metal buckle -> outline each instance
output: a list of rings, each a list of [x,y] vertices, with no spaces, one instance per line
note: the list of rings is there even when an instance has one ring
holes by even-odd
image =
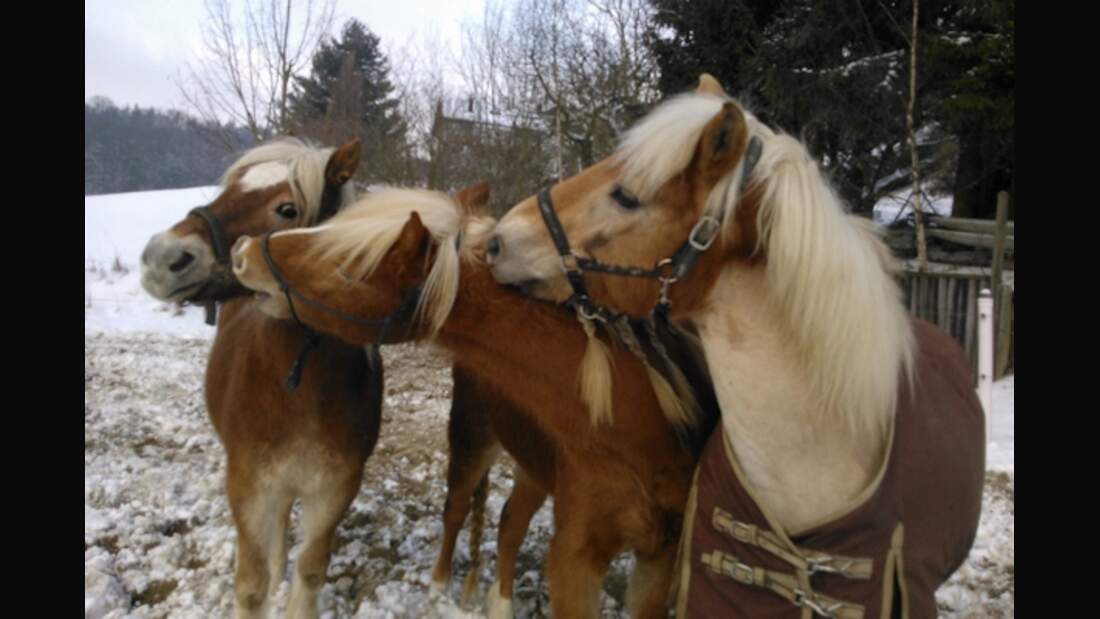
[[[560,261],[563,272],[567,274],[573,272],[578,273],[582,272],[579,266],[579,259],[575,254],[571,253],[564,254],[560,256]],[[571,259],[571,264],[569,260],[569,259]]]
[[[812,558],[806,558],[807,567],[806,572],[808,576],[812,576],[814,574],[819,572],[824,573],[839,573],[838,569],[829,564],[833,561],[832,557],[824,556],[826,557]]]
[[[706,251],[712,244],[720,228],[721,224],[718,219],[709,215],[704,215],[695,225],[689,235],[688,240],[689,244],[695,249],[700,252]],[[703,238],[696,238],[702,233]]]
[[[606,319],[599,313],[598,309],[593,309],[591,314],[586,309],[590,304],[590,298],[586,295],[578,295],[574,306],[578,314],[584,319],[590,321],[597,320],[595,321],[606,322]]]
[[[745,584],[755,584],[755,573],[752,567],[746,564],[740,562],[734,561],[730,575],[736,580]]]
[[[795,589],[794,594],[794,600],[791,602],[797,607],[805,606],[809,608],[817,614],[830,619],[835,619],[834,611],[839,608],[842,604],[837,604],[829,608],[827,608],[816,602],[814,596],[808,595],[803,591],[799,589]]]
[[[666,258],[655,264],[655,269],[660,286],[658,298],[658,303],[667,306],[671,305],[668,293],[670,286],[679,280],[675,275],[675,271],[671,258]],[[664,275],[667,271],[668,275]]]

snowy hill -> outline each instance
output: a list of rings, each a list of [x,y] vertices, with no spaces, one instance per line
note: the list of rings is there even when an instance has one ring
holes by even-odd
[[[198,307],[178,308],[174,305],[158,301],[149,296],[140,285],[140,256],[150,237],[184,218],[189,210],[212,200],[218,194],[217,186],[116,194],[85,197],[85,332],[156,332],[212,338],[212,329],[205,324],[203,309]]]

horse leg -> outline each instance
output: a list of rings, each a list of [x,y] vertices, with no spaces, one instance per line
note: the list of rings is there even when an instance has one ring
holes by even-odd
[[[573,496],[556,490],[554,503],[555,533],[549,549],[548,564],[551,610],[554,617],[571,619],[576,618],[592,619],[599,616],[602,582],[612,560],[624,545],[624,540],[615,530],[614,518],[608,514],[606,509],[598,509],[599,504],[580,496]],[[564,486],[559,477],[558,490]]]
[[[669,544],[650,555],[637,554],[634,570],[631,576],[626,596],[626,606],[631,617],[642,619],[663,619],[667,617],[671,585],[675,574],[676,558],[676,545]]]
[[[318,617],[317,596],[324,583],[332,549],[332,542],[336,528],[357,494],[362,480],[362,462],[356,462],[354,457],[347,467],[333,474],[318,491],[302,498],[302,513],[301,526],[303,531],[304,547],[298,559],[287,608],[287,617],[292,619],[305,618],[312,619]]]
[[[487,614],[490,619],[509,619],[513,616],[512,605],[516,558],[527,532],[531,519],[545,501],[547,494],[524,473],[518,466],[515,471],[515,480],[511,494],[501,511],[498,534],[497,579],[490,592],[487,604]]]
[[[455,367],[454,374],[454,394],[449,422],[448,436],[450,448],[450,458],[448,464],[448,487],[443,516],[444,528],[441,548],[433,569],[431,589],[435,592],[444,592],[450,580],[453,555],[457,537],[469,511],[473,495],[500,453],[500,444],[490,430],[482,409],[486,404],[480,401],[463,374]]]
[[[226,491],[237,532],[236,570],[234,582],[235,596],[235,616],[239,618],[259,618],[267,616],[269,595],[280,585],[285,558],[286,529],[293,497],[290,493],[274,491],[270,485],[258,483],[249,467],[231,465],[227,466]]]

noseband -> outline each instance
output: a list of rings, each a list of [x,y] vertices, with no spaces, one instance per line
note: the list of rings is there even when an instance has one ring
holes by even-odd
[[[319,336],[315,331],[302,322],[294,308],[293,297],[297,297],[303,303],[332,315],[346,322],[378,329],[378,336],[372,346],[376,348],[383,343],[391,327],[396,324],[407,324],[421,296],[421,287],[416,287],[409,291],[395,310],[384,318],[379,320],[367,319],[348,314],[307,297],[293,287],[277,267],[269,251],[269,240],[273,232],[268,232],[261,239],[261,252],[266,265],[282,292],[286,297],[293,321],[302,328],[306,335],[306,340],[284,383],[284,387],[289,391],[293,391],[299,383],[306,357],[319,343]]]
[[[230,262],[229,247],[224,232],[208,205],[203,205],[189,211],[188,216],[197,216],[203,221],[211,238],[215,256],[215,263],[207,284],[224,285],[230,284],[233,280]],[[208,325],[214,325],[216,321],[216,304],[214,300],[209,300],[204,303],[206,314],[205,320]]]

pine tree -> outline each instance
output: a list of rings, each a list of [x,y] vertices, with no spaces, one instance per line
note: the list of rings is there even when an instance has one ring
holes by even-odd
[[[711,72],[766,123],[799,137],[822,163],[841,195],[856,211],[869,212],[880,196],[898,188],[889,179],[896,178],[904,185],[910,163],[904,149],[908,72],[910,1],[901,0],[651,0],[657,10],[649,41],[661,67],[661,91],[667,96],[693,87],[701,71]],[[921,0],[919,63],[927,69],[918,74],[916,116],[920,143],[922,176],[934,171],[955,178],[953,187],[958,207],[976,201],[992,210],[992,193],[1011,182],[1013,99],[1013,0],[979,3],[972,0]],[[949,161],[955,149],[960,153],[957,166]]]
[[[398,102],[393,96],[394,87],[389,79],[388,61],[380,47],[380,39],[358,20],[350,19],[343,28],[340,38],[323,42],[312,60],[312,71],[308,78],[295,77],[297,89],[291,100],[292,113],[299,124],[323,118],[331,114],[342,114],[348,103],[339,106],[342,110],[331,110],[337,90],[347,86],[341,86],[341,69],[347,58],[352,58],[352,73],[358,80],[359,102],[353,107],[357,110],[368,161],[374,146],[388,144],[404,138],[406,126],[398,111]],[[348,78],[344,69],[344,82]]]

